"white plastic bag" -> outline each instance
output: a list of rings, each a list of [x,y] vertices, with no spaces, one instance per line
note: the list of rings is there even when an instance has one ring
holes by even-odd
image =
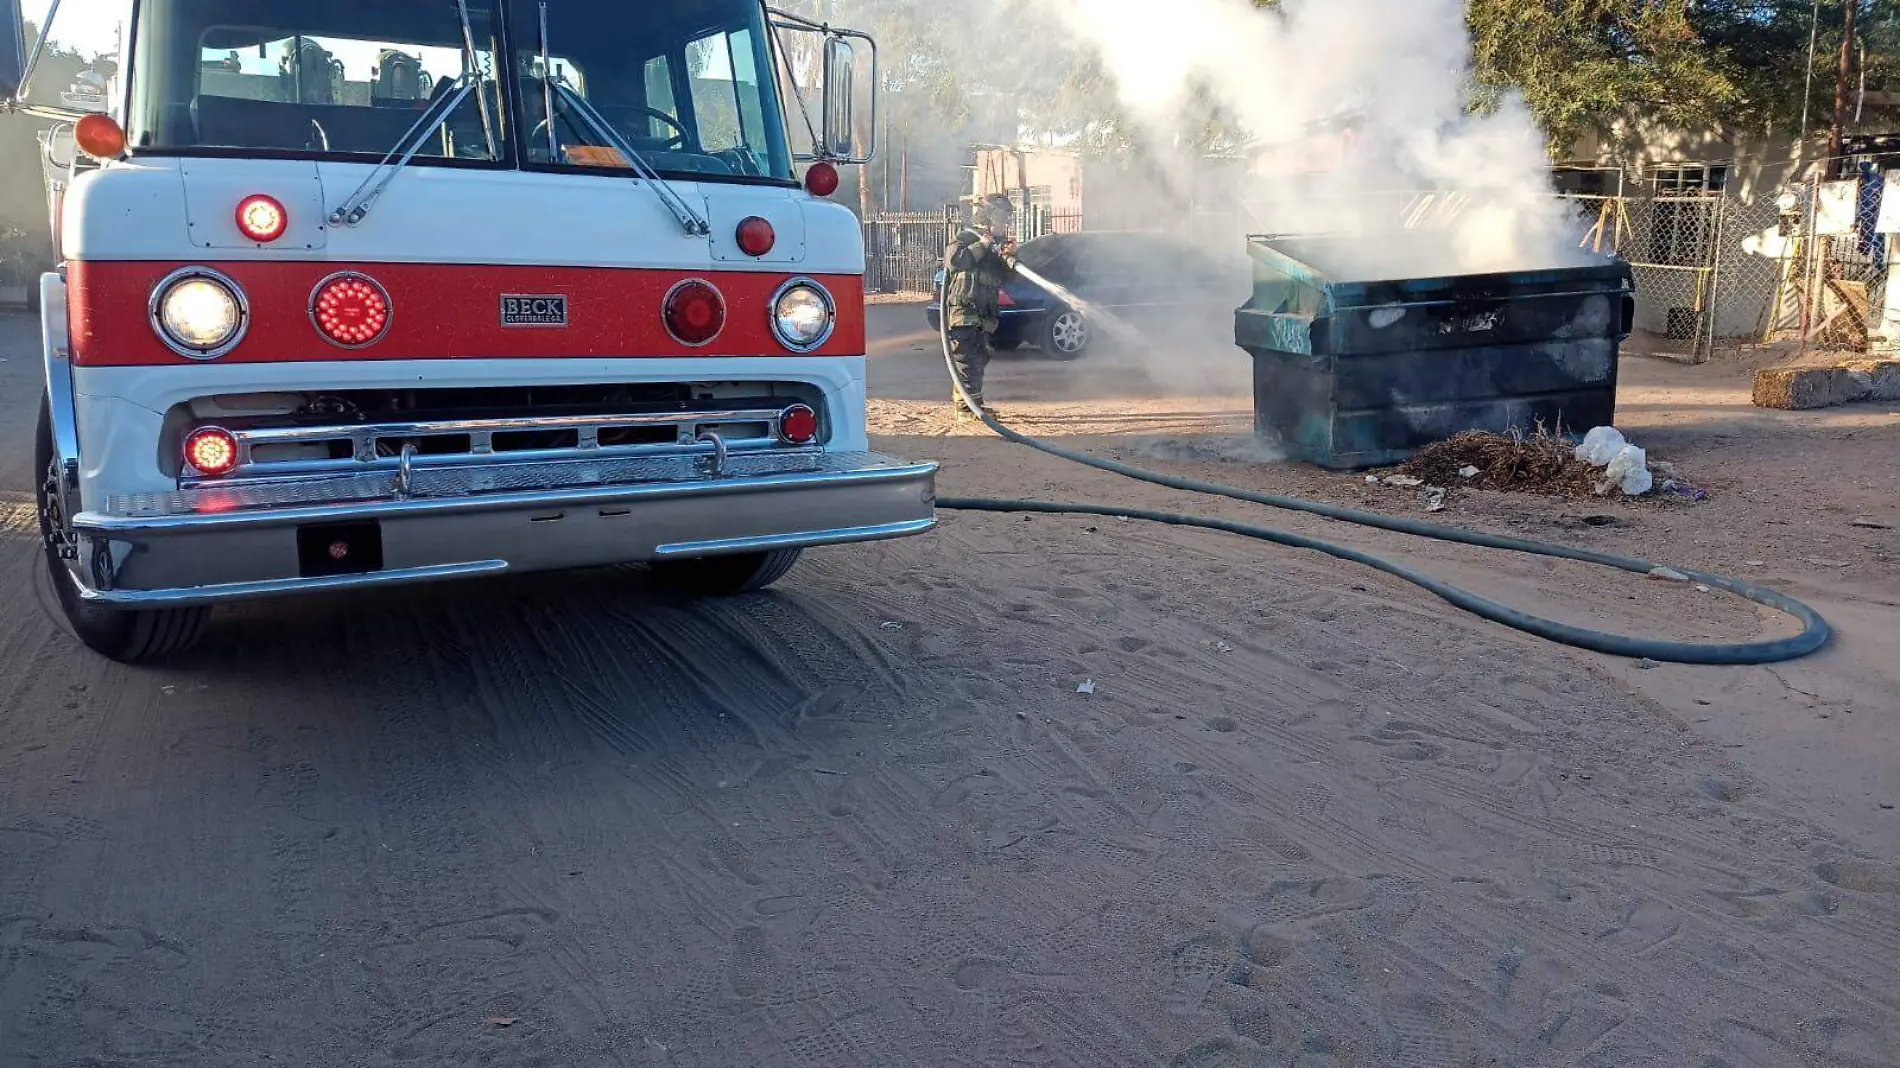
[[[1574,452],[1577,458],[1595,467],[1606,467],[1627,443],[1622,434],[1613,427],[1605,426],[1591,429]]]
[[[1617,485],[1626,495],[1635,496],[1648,492],[1653,484],[1653,478],[1647,467],[1645,450],[1637,446],[1625,444],[1615,454],[1605,466],[1606,479]]]

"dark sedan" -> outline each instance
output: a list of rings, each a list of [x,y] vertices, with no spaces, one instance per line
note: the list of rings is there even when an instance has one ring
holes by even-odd
[[[1226,318],[1246,299],[1250,276],[1244,260],[1207,256],[1188,244],[1156,234],[1135,231],[1045,235],[1020,246],[1018,262],[1073,295],[1083,306],[1077,307],[1018,275],[1003,288],[995,348],[1002,351],[1033,344],[1055,359],[1069,360],[1082,356],[1098,334],[1089,313],[1104,311],[1157,339],[1197,326],[1210,315]],[[938,271],[932,284],[936,295],[925,311],[931,329],[940,330],[943,271]]]

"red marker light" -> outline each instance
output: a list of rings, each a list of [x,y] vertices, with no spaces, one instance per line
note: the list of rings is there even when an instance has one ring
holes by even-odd
[[[378,283],[364,275],[345,273],[330,277],[318,285],[311,298],[310,315],[319,332],[333,343],[346,348],[360,348],[378,341],[387,331],[391,317],[391,304],[386,293]]]
[[[679,283],[667,294],[663,309],[663,321],[674,338],[687,345],[696,346],[707,344],[719,334],[726,321],[725,303],[717,289],[707,282],[695,279]]]
[[[808,444],[816,438],[818,430],[818,417],[813,409],[803,404],[795,404],[785,409],[781,414],[779,422],[779,435],[787,444],[800,445]]]
[[[745,219],[738,226],[735,236],[739,248],[749,256],[760,257],[771,251],[775,243],[775,232],[769,221],[761,217],[753,216]]]
[[[184,459],[190,467],[202,475],[216,477],[228,474],[237,467],[239,454],[238,443],[232,434],[220,428],[209,427],[196,430],[187,437],[184,447]]]
[[[816,197],[828,197],[836,191],[840,182],[840,177],[835,167],[829,163],[821,160],[813,163],[807,170],[805,176],[805,188]]]
[[[274,198],[260,194],[246,197],[237,205],[236,220],[239,229],[247,238],[260,243],[267,243],[275,240],[285,233],[288,223],[287,213],[283,205]]]
[[[108,115],[101,113],[91,113],[80,118],[75,125],[73,135],[76,146],[90,156],[99,160],[115,159],[123,155],[126,147],[126,135],[124,129]]]
[[[1016,302],[1006,289],[1001,289],[999,292],[998,301],[1000,307],[1012,307],[1016,305]]]

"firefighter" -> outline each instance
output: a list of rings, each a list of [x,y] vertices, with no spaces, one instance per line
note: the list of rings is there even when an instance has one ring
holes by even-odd
[[[946,250],[943,308],[951,364],[973,402],[983,408],[983,376],[992,354],[991,337],[998,328],[999,290],[1015,271],[1015,242],[1010,238],[1013,213],[1008,197],[993,195],[973,205],[971,226],[960,231]],[[953,388],[952,407],[961,421],[977,418]]]

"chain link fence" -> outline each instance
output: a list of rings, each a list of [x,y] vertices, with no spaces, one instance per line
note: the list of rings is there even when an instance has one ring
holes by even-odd
[[[1698,363],[1743,349],[1766,346],[1792,353],[1815,349],[1863,352],[1885,345],[1889,236],[1879,232],[1884,175],[1876,171],[1847,181],[1796,182],[1750,190],[1747,197],[1723,188],[1689,191],[1670,189],[1666,177],[1682,170],[1674,165],[1649,178],[1635,194],[1608,200],[1617,220],[1603,231],[1614,235],[1613,250],[1629,261],[1636,281],[1637,321],[1624,351]]]

